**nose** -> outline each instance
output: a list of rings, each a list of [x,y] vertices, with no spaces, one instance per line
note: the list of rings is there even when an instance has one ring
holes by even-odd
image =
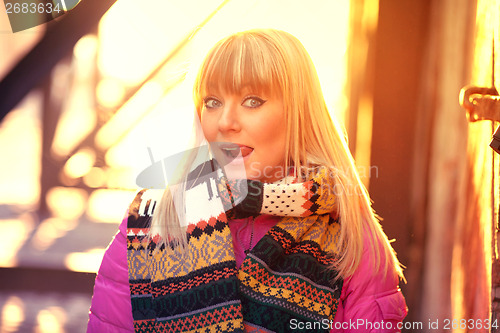
[[[238,132],[241,128],[238,115],[237,104],[232,102],[229,102],[224,104],[219,117],[218,124],[219,131],[222,133],[231,132]]]

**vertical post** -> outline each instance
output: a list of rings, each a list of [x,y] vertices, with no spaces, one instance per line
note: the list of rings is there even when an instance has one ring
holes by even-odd
[[[412,185],[413,158],[415,149],[414,143],[417,137],[416,124],[420,116],[419,109],[420,86],[419,82],[423,72],[423,60],[425,48],[428,38],[427,30],[429,26],[431,1],[397,1],[379,0],[378,21],[375,37],[376,47],[371,55],[374,70],[371,90],[373,112],[371,150],[371,166],[376,167],[379,173],[370,179],[370,190],[376,212],[383,218],[382,225],[389,239],[397,239],[393,245],[402,263],[408,267],[407,271],[408,283],[400,285],[406,297],[410,311],[406,320],[411,322],[419,320],[418,305],[421,301],[422,293],[419,286],[422,280],[419,263],[412,261],[415,253],[421,258],[423,248],[418,248],[415,252],[415,228],[424,225],[422,220],[414,221],[411,203],[414,189]],[[421,184],[426,181],[420,178]]]
[[[69,77],[68,73],[63,73],[59,78],[53,78],[53,75],[49,75],[42,81],[41,88],[43,95],[42,113],[41,117],[42,129],[42,140],[40,186],[40,194],[38,211],[39,221],[50,216],[50,213],[47,201],[47,195],[50,189],[60,184],[59,178],[59,174],[63,167],[63,161],[59,161],[53,158],[51,150],[57,126],[61,115],[65,93],[64,91],[54,94],[53,89],[53,79],[66,80],[68,83],[61,86],[70,87]],[[61,61],[60,64],[70,63],[72,52]]]

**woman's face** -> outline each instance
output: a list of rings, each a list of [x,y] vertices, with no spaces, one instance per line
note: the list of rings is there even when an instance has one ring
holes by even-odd
[[[204,97],[203,107],[201,113],[201,125],[206,138],[210,142],[216,142],[219,149],[213,148],[216,160],[230,162],[229,166],[244,165],[246,173],[246,178],[266,182],[273,182],[285,176],[284,168],[286,135],[284,110],[282,98],[264,94],[257,94],[245,88],[241,93],[227,93],[223,91],[216,91]]]

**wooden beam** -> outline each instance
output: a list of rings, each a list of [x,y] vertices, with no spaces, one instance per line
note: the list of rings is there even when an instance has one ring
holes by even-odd
[[[82,37],[92,31],[99,22],[102,17],[117,0],[85,0],[72,10],[63,16],[60,20],[49,22],[47,30],[45,34],[42,38],[25,57],[20,60],[17,64],[4,78],[0,83],[0,122],[4,117],[11,110],[34,88],[47,76],[55,65],[65,56],[71,51],[77,41]]]

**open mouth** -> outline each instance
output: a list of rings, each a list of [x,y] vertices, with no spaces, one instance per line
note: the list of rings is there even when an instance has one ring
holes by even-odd
[[[234,159],[241,155],[241,157],[245,158],[246,157],[252,153],[254,149],[251,147],[244,145],[232,143],[223,143],[225,144],[220,144],[219,147],[224,154],[226,156],[230,158],[230,159]]]

